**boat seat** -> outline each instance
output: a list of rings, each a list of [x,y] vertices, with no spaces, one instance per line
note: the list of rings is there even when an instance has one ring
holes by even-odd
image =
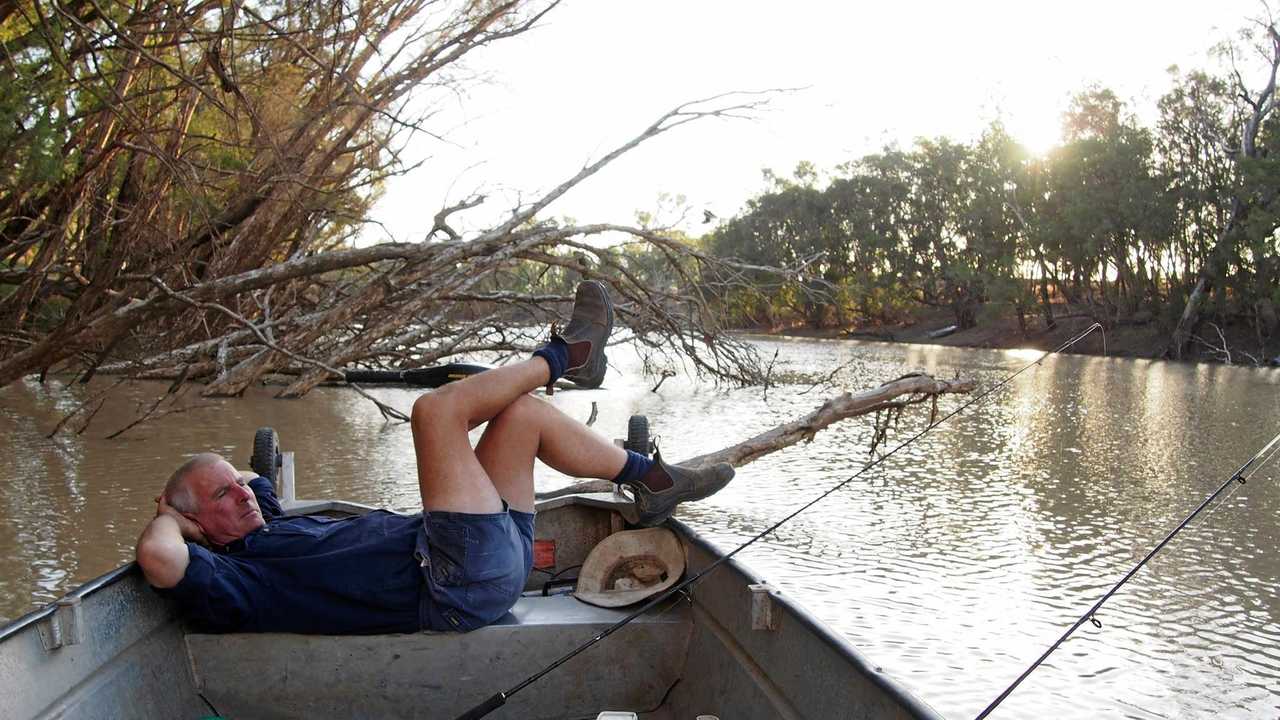
[[[507,690],[626,616],[628,611],[593,607],[567,595],[521,598],[507,615],[492,625],[467,633],[437,632],[366,636],[322,636],[279,634],[187,634],[186,643],[200,690],[224,716],[243,718],[384,717],[454,717],[496,693]],[[601,708],[655,708],[682,673],[694,624],[687,604],[679,604],[650,612],[617,631],[616,636],[580,654],[516,696],[490,718],[524,718],[593,716]]]
[[[626,616],[633,608],[625,608],[621,610],[602,608],[579,601],[567,593],[549,596],[531,595],[520,598],[510,611],[489,626],[538,625],[571,625],[585,623],[604,623],[611,624]],[[651,623],[659,621],[657,614],[651,614],[632,621]]]

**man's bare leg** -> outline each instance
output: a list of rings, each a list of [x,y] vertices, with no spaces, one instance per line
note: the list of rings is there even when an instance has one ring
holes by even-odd
[[[594,377],[603,373],[603,349],[612,326],[613,312],[605,287],[591,280],[578,285],[571,322],[524,362],[475,375],[417,399],[411,417],[423,510],[479,514],[500,512],[504,499],[513,508],[528,511],[533,509],[532,465],[534,456],[571,475],[612,479],[633,489],[640,524],[662,523],[680,502],[699,500],[723,488],[733,477],[733,468],[725,463],[699,469],[677,466],[623,451],[549,405],[528,399],[527,393],[562,376],[567,371],[581,369]],[[471,450],[468,430],[506,414],[484,433],[479,448]]]
[[[545,360],[536,357],[516,364],[497,368],[464,379],[422,396],[414,403],[411,418],[420,490],[425,510],[476,513],[494,513],[502,510],[502,497],[469,442],[468,430],[493,418],[521,397],[548,382],[551,373]],[[531,476],[528,490],[532,492]],[[533,455],[528,456],[531,465]]]
[[[490,421],[475,449],[475,453],[498,493],[513,509],[533,513],[534,502],[533,462],[535,457],[554,469],[572,477],[612,479],[621,471],[627,459],[626,451],[544,400],[526,394],[517,399]]]
[[[414,405],[411,418],[420,489],[424,510],[472,513],[495,513],[501,510],[503,496],[469,444],[468,430],[490,420],[537,387],[551,383],[571,369],[602,373],[603,351],[612,328],[613,308],[606,289],[600,282],[586,281],[577,286],[570,322],[528,360],[475,375],[418,398]],[[541,432],[533,432],[537,445],[530,439],[516,458],[530,467],[527,493],[520,482],[503,480],[503,491],[519,500],[519,507],[532,507],[531,461],[541,443]],[[567,429],[571,440],[577,436]]]

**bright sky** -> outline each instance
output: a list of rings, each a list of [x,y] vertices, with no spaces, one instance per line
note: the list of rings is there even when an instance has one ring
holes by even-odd
[[[776,99],[758,121],[700,120],[642,145],[554,204],[546,214],[588,222],[634,222],[636,210],[658,211],[660,194],[684,195],[700,221],[702,208],[730,217],[763,188],[762,167],[788,176],[801,159],[827,169],[896,141],[905,146],[917,137],[942,135],[969,141],[998,116],[1016,137],[1037,151],[1051,146],[1058,136],[1059,118],[1071,95],[1094,82],[1115,90],[1145,120],[1154,118],[1156,99],[1169,88],[1167,67],[1202,68],[1211,66],[1209,50],[1263,10],[1258,0],[1077,0],[1070,2],[1007,1],[862,3],[809,0],[786,2],[703,0],[567,0],[530,33],[476,52],[468,67],[490,78],[431,122],[434,129],[446,129],[447,143],[423,137],[411,147],[411,159],[429,158],[421,168],[392,182],[374,214],[398,240],[421,240],[436,210],[480,190],[490,201],[454,220],[457,230],[484,228],[521,197],[528,201],[634,135],[678,103],[727,91],[788,87],[808,88]],[[378,230],[366,234],[366,242],[387,238]],[[699,234],[704,227],[691,221],[685,228]]]

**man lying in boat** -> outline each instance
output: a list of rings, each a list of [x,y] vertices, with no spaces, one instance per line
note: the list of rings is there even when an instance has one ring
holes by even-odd
[[[137,560],[150,584],[177,601],[190,620],[203,630],[352,634],[475,629],[501,618],[519,598],[531,567],[534,532],[534,458],[569,476],[608,479],[631,488],[643,524],[662,522],[680,502],[702,499],[725,486],[734,474],[727,463],[697,470],[675,466],[623,449],[529,393],[571,372],[604,374],[603,348],[611,330],[613,311],[606,289],[589,281],[578,287],[571,322],[528,360],[468,377],[420,397],[412,407],[411,426],[424,513],[407,516],[379,510],[348,519],[284,515],[268,479],[238,470],[217,454],[199,454],[181,466],[165,486],[157,513],[137,542]],[[488,425],[473,450],[467,431],[487,421]]]

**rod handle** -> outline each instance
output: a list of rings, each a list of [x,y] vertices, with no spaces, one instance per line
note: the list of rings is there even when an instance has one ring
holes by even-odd
[[[485,716],[494,710],[505,704],[506,697],[504,693],[499,692],[478,705],[459,716],[456,720],[476,720]]]

